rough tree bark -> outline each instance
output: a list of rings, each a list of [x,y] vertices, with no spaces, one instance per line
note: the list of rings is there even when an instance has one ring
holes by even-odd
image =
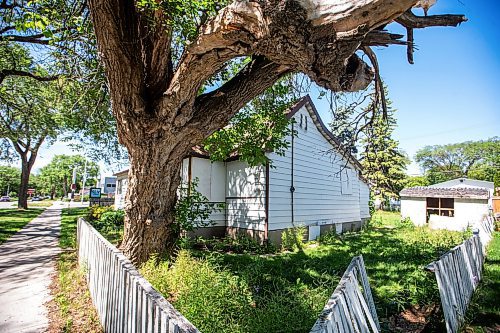
[[[399,36],[376,29],[406,14],[418,0],[295,0],[238,0],[219,11],[218,15],[200,27],[198,36],[186,49],[174,68],[171,54],[172,30],[163,20],[169,13],[136,8],[133,0],[89,0],[90,7],[101,58],[105,66],[110,89],[113,111],[117,121],[119,141],[127,147],[130,157],[129,183],[126,199],[125,235],[122,247],[126,255],[135,263],[144,262],[151,253],[169,251],[178,236],[173,227],[176,196],[181,162],[188,150],[218,129],[222,128],[241,107],[272,85],[283,75],[294,72],[303,72],[319,85],[337,91],[355,91],[366,87],[373,80],[374,72],[355,52],[361,48],[375,45],[406,44]],[[199,95],[200,89],[207,80],[224,67],[227,61],[239,56],[250,56],[252,60],[232,79],[214,91]],[[445,21],[455,25],[465,20],[462,16],[452,16]],[[415,29],[414,20],[407,20],[408,26]]]

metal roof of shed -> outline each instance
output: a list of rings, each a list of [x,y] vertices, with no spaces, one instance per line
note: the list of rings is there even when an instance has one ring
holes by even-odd
[[[448,198],[459,198],[482,199],[489,199],[489,191],[485,188],[475,188],[471,187],[467,188],[447,188],[425,187],[412,187],[403,189],[400,193],[400,197],[425,197]]]

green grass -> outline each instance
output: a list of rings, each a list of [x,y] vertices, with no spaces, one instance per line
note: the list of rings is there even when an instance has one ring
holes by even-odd
[[[53,291],[55,295],[55,300],[59,310],[59,321],[60,323],[58,331],[65,332],[102,332],[99,322],[97,314],[92,304],[83,271],[78,266],[76,248],[76,241],[77,219],[86,215],[88,208],[71,208],[62,210],[61,225],[61,233],[59,244],[63,250],[58,259],[57,263],[58,277],[56,285]]]
[[[53,200],[46,200],[42,201],[37,201],[33,202],[29,201],[28,203],[28,207],[48,207],[52,206],[55,201]]]
[[[467,313],[467,328],[475,332],[491,332],[500,330],[500,232],[495,232],[494,237],[487,249],[487,257],[484,266],[484,272],[483,279],[480,284],[473,297]]]
[[[31,209],[27,210],[9,209],[0,209],[0,244],[4,242],[14,234],[21,229],[34,218],[38,216],[44,209]]]
[[[368,228],[361,233],[350,233],[339,236],[334,234],[327,235],[319,241],[306,245],[302,251],[265,255],[239,254],[188,249],[181,250],[175,262],[153,259],[143,266],[141,271],[150,282],[171,301],[178,310],[204,332],[308,332],[311,328],[353,256],[363,254],[379,316],[386,330],[389,317],[413,305],[425,305],[439,302],[439,296],[434,276],[422,268],[459,243],[468,235],[462,233],[446,231],[432,231],[425,228],[415,228],[400,220],[397,213],[377,212]]]

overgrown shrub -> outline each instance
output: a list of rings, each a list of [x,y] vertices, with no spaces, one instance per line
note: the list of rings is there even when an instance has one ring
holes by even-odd
[[[102,214],[99,220],[99,222],[106,226],[121,227],[124,225],[124,217],[125,215],[123,210],[114,210],[112,211],[107,211]]]
[[[114,211],[114,207],[112,206],[92,206],[90,207],[89,208],[88,213],[86,217],[89,222],[100,220],[101,216],[106,212]]]
[[[180,247],[186,249],[197,249],[229,253],[246,254],[266,254],[275,253],[279,250],[272,243],[266,242],[262,244],[255,239],[245,234],[238,234],[234,237],[227,235],[222,239],[216,238],[208,239],[201,237],[194,239],[184,239]]]
[[[252,310],[252,292],[240,277],[234,275],[227,271],[218,269],[217,265],[208,261],[193,258],[187,251],[181,250],[172,266],[169,261],[159,261],[154,257],[141,267],[141,272],[154,287],[169,299],[182,314],[195,324],[201,332],[241,332],[239,324],[247,318]]]
[[[302,226],[286,229],[282,233],[282,249],[285,250],[296,251],[304,248],[304,240],[306,233],[306,227]]]

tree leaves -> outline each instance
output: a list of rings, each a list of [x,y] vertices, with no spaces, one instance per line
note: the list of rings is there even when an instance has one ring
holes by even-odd
[[[460,143],[441,145],[427,146],[417,151],[415,158],[416,162],[423,168],[430,183],[433,184],[460,177],[466,177],[481,180],[494,181],[495,175],[500,173],[500,137],[494,137],[490,139],[478,141],[468,141]]]
[[[265,152],[273,151],[278,154],[283,154],[290,143],[284,139],[291,134],[290,121],[286,115],[287,110],[293,101],[290,82],[286,80],[280,80],[260,96],[256,98],[234,116],[230,125],[216,132],[204,141],[204,147],[209,153],[212,160],[224,160],[232,155],[237,154],[241,160],[245,161],[250,165],[261,165],[269,162]]]

